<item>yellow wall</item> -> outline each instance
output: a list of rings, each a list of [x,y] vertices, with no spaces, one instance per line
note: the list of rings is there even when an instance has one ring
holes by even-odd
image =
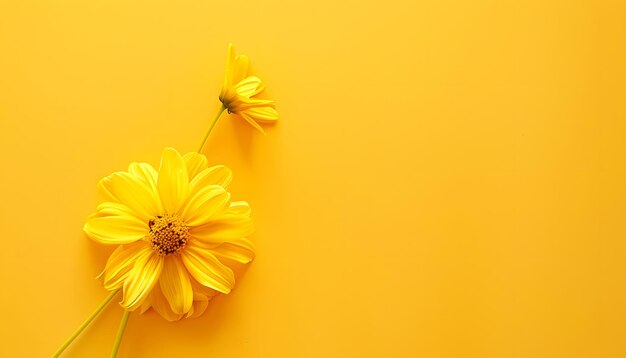
[[[49,356],[107,294],[95,279],[112,249],[89,242],[82,233],[83,221],[99,202],[94,184],[102,177],[135,161],[157,162],[162,146],[171,145],[183,152],[195,150],[216,108],[228,41],[250,56],[255,72],[265,80],[283,118],[263,137],[237,119],[222,118],[208,144],[208,160],[233,167],[233,198],[250,201],[254,211],[258,257],[248,268],[239,270],[237,287],[231,295],[217,298],[202,318],[170,324],[153,313],[132,316],[119,355],[125,357],[206,356],[219,357],[626,357],[626,101],[626,34],[624,1],[311,1],[306,3],[281,1],[5,1],[0,2],[0,279],[0,356]],[[67,357],[108,357],[122,311],[113,304],[68,351]]]

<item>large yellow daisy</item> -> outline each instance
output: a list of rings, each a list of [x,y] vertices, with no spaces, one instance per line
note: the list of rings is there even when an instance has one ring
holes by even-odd
[[[233,45],[229,43],[226,68],[223,86],[219,98],[223,105],[229,112],[240,116],[255,128],[264,133],[263,129],[257,122],[263,123],[274,122],[279,118],[278,113],[274,107],[274,101],[254,98],[264,90],[264,84],[257,76],[248,76],[249,60],[247,56],[243,55],[236,55]]]
[[[165,148],[158,171],[146,163],[130,163],[128,171],[114,173],[101,180],[97,186],[107,200],[97,207],[97,212],[88,218],[83,230],[90,238],[102,244],[119,245],[110,257],[103,272],[105,288],[112,291],[122,289],[123,298],[120,304],[129,311],[138,309],[142,312],[151,307],[168,320],[199,316],[204,310],[210,298],[217,293],[229,293],[235,284],[233,271],[220,260],[226,259],[248,264],[254,257],[253,244],[245,238],[253,232],[253,226],[248,203],[242,201],[232,202],[227,188],[232,178],[232,172],[225,166],[208,167],[207,160],[203,155],[194,152],[181,156],[174,148]]]

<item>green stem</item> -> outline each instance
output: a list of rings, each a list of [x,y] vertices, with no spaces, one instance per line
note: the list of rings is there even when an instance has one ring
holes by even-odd
[[[130,311],[126,310],[125,310],[120,324],[115,342],[113,348],[111,355],[112,358],[118,357],[117,356],[117,355],[121,342],[130,314]]]
[[[221,116],[223,112],[226,108],[222,103],[220,107],[216,116],[212,122],[199,148],[198,153],[202,153],[202,150],[211,132],[215,126],[218,120]]]
[[[117,290],[112,292],[104,299],[100,305],[83,323],[64,343],[53,355],[53,358],[59,357],[63,352],[82,332],[101,312],[119,291]]]

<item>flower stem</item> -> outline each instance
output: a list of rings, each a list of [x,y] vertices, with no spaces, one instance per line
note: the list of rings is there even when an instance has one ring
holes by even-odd
[[[63,352],[82,332],[101,312],[119,291],[117,290],[112,292],[104,299],[100,305],[83,323],[64,343],[53,355],[53,358],[59,357]]]
[[[202,153],[202,150],[211,132],[215,126],[218,120],[221,116],[223,112],[226,108],[223,103],[221,105],[216,116],[212,122],[198,150],[198,153]]]
[[[120,324],[115,342],[113,348],[111,355],[112,358],[118,357],[117,356],[117,355],[121,342],[130,314],[130,311],[126,310],[125,310]]]

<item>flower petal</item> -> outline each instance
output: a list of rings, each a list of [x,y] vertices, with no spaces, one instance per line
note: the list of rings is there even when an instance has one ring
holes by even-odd
[[[260,99],[255,97],[251,98],[246,97],[238,95],[237,100],[236,107],[235,105],[237,111],[242,112],[252,108],[267,107],[274,107],[275,101],[267,99]]]
[[[103,244],[126,244],[134,242],[143,238],[148,234],[149,230],[147,224],[128,214],[120,213],[118,215],[109,215],[107,216],[93,215],[88,218],[83,228],[84,231],[90,238]]]
[[[210,299],[206,296],[202,294],[198,293],[194,291],[194,298],[192,307],[188,313],[187,312],[186,318],[196,318],[203,314],[207,307]]]
[[[166,298],[162,292],[160,285],[156,285],[152,290],[149,299],[152,306],[157,313],[170,322],[179,320],[184,315],[180,314],[176,314],[172,309],[169,303]]]
[[[269,107],[259,107],[251,108],[245,111],[246,115],[250,116],[254,120],[258,122],[265,123],[270,123],[276,121],[279,117],[278,112],[274,108],[267,106]]]
[[[186,318],[196,318],[203,314],[207,307],[209,302],[219,293],[216,291],[205,286],[200,285],[195,279],[191,278],[192,285],[194,293],[193,301],[193,305],[189,312],[187,313]]]
[[[211,252],[217,256],[233,260],[242,263],[248,263],[254,259],[255,255],[254,249],[254,245],[247,239],[243,238],[236,240],[232,241],[223,243],[215,248],[211,249]]]
[[[187,313],[191,308],[193,301],[193,292],[190,280],[187,272],[179,257],[177,256],[169,256],[165,258],[163,270],[160,279],[160,287],[163,293],[170,305],[174,313],[179,314]]]
[[[190,279],[194,293],[195,294],[200,294],[210,299],[215,296],[219,294],[219,292],[211,288],[205,286],[201,284],[195,279],[191,275]],[[195,295],[194,297],[194,301],[196,299]]]
[[[142,314],[152,307],[152,304],[149,296],[148,299],[144,300],[144,301],[138,309],[140,314]],[[154,289],[153,290],[154,292]]]
[[[254,227],[252,219],[245,215],[229,214],[224,214],[214,217],[216,219],[199,226],[191,227],[189,231],[192,237],[206,244],[228,242],[247,237],[253,233]]]
[[[251,209],[249,205],[246,201],[235,201],[231,202],[230,207],[227,211],[228,214],[235,214],[239,215],[250,216],[251,212]]]
[[[185,163],[179,153],[174,148],[167,148],[163,151],[162,155],[158,178],[158,193],[164,208],[166,212],[172,214],[177,213],[180,207],[187,199],[189,188],[188,172]]]
[[[214,215],[222,212],[229,206],[230,200],[230,194],[224,190],[224,188],[218,185],[210,185],[201,189],[191,198],[184,208],[181,216],[188,226],[192,227],[206,223]]]
[[[143,251],[136,260],[135,264],[129,272],[127,277],[123,285],[123,299],[121,305],[128,310],[132,311],[139,307],[148,296],[159,278],[163,267],[163,257],[159,256],[153,250]]]
[[[104,276],[104,287],[108,290],[115,290],[120,288],[127,277],[128,273],[136,263],[138,257],[145,255],[151,249],[143,240],[129,245],[121,245],[112,253],[108,260],[102,273]]]
[[[201,154],[194,152],[189,152],[182,157],[188,170],[188,177],[190,181],[200,172],[208,167],[207,160],[205,156]]]
[[[254,76],[250,76],[243,79],[239,82],[235,86],[237,93],[241,96],[248,97],[248,98],[258,94],[264,90],[264,85],[260,78]]]
[[[142,179],[150,188],[153,192],[157,192],[157,180],[158,174],[154,168],[150,164],[146,163],[138,163],[134,162],[129,165],[128,172]]]
[[[119,201],[117,197],[113,194],[112,189],[111,180],[111,176],[107,176],[99,181],[97,185],[97,189],[100,193],[105,199],[107,201],[111,201],[115,202]]]
[[[249,116],[244,112],[239,112],[238,114],[247,122],[252,126],[258,130],[263,134],[265,135],[266,134],[262,127],[252,118]]]
[[[226,94],[233,83],[232,79],[235,66],[236,58],[235,50],[233,45],[230,42],[228,46],[228,51],[226,64],[225,71],[224,80],[221,92],[219,97],[221,101],[225,98]]]
[[[205,187],[211,185],[219,185],[226,189],[232,180],[232,171],[228,167],[221,165],[216,165],[203,170],[194,177],[190,184],[190,195],[193,196],[196,192]]]
[[[235,283],[234,274],[232,270],[224,265],[212,254],[207,250],[189,244],[183,251],[181,256],[184,264],[189,272],[200,284],[226,294],[230,292]]]
[[[246,77],[248,71],[249,65],[249,58],[245,55],[237,55],[236,58],[235,64],[232,75],[231,82],[232,84],[236,84],[241,81]]]
[[[236,201],[231,203],[229,208],[221,213],[213,216],[210,221],[204,228],[209,229],[210,226],[220,226],[217,224],[222,223],[232,225],[244,225],[248,226],[248,229],[252,229],[251,225],[252,221],[245,220],[245,218],[249,218],[251,213],[251,209],[249,205],[246,201]]]
[[[162,210],[157,194],[152,190],[148,184],[138,177],[132,174],[124,172],[119,172],[111,175],[111,184],[112,194],[122,203],[126,205],[136,213],[138,217],[146,221],[160,214]]]
[[[124,204],[117,202],[103,202],[97,206],[96,212],[98,216],[102,217],[109,216],[129,216],[134,218],[143,223],[143,220],[140,219],[134,211]]]

